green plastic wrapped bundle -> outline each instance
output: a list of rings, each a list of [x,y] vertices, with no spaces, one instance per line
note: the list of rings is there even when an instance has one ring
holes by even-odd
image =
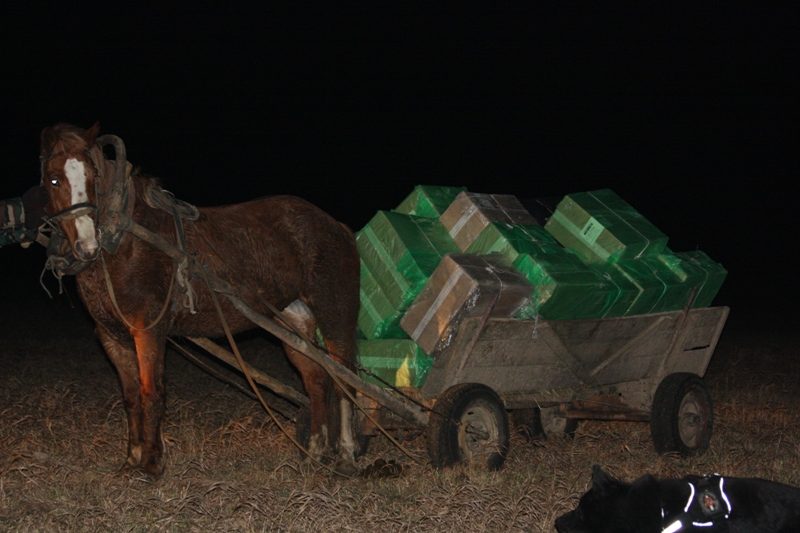
[[[537,315],[547,319],[564,319],[601,317],[618,297],[619,288],[597,269],[583,263],[577,255],[563,247],[541,226],[511,224],[496,222],[487,226],[470,245],[468,252],[479,254],[497,253],[524,276],[534,286],[531,301],[516,314],[520,318],[532,318]]]
[[[510,264],[514,262],[520,254],[525,253],[535,255],[554,253],[563,253],[564,249],[543,227],[536,225],[515,225],[495,222],[487,225],[467,249],[468,253],[484,255],[495,253],[499,254]]]
[[[511,317],[530,300],[531,286],[524,276],[510,266],[502,263],[498,255],[450,254],[443,258],[414,302],[407,310],[400,323],[405,332],[428,353],[433,355],[449,346],[462,320],[467,317]]]
[[[418,294],[445,254],[457,252],[457,247],[438,220],[385,211],[379,211],[364,228],[356,234],[356,241],[362,264],[362,270],[369,272],[362,275],[362,280],[371,278],[375,282],[361,295],[367,297],[368,304],[373,302],[371,296],[377,294],[376,285],[392,309],[389,317],[383,314],[377,320],[373,318],[359,323],[368,339],[371,335],[386,334],[393,329],[402,314]],[[362,318],[372,310],[368,309],[361,313]]]
[[[704,251],[697,250],[688,252],[681,252],[674,254],[682,261],[681,268],[689,277],[693,277],[698,280],[693,307],[706,307],[711,305],[715,297],[719,291],[727,275],[727,271],[723,266],[712,259],[711,259]],[[695,274],[691,273],[694,268]]]
[[[661,281],[664,286],[664,291],[661,298],[653,307],[652,312],[664,312],[684,309],[689,302],[693,292],[694,285],[681,278],[673,269],[668,266],[669,259],[664,258],[667,254],[658,254],[660,256],[644,258],[643,263],[650,267],[656,277]]]
[[[657,255],[665,249],[668,240],[666,236],[632,207],[609,189],[571,194],[561,201],[545,227],[562,245],[575,251],[586,263],[603,263],[612,264],[625,259],[635,259]]]
[[[533,286],[531,302],[516,315],[520,318],[532,318],[538,315],[549,320],[591,318],[602,317],[618,295],[618,288],[612,284],[596,269],[586,265],[574,254],[567,250],[562,249],[560,253],[539,254],[535,256],[527,253],[520,254],[513,263],[514,267],[525,276]]]
[[[623,316],[652,313],[660,302],[665,292],[666,284],[644,260],[625,260],[608,267],[612,271],[620,275],[615,279],[624,279],[635,288],[635,297],[626,310],[619,314],[611,314],[607,316]]]
[[[405,334],[400,326],[400,320],[404,314],[391,304],[378,283],[365,264],[361,260],[360,283],[360,304],[358,319],[358,328],[363,336],[370,339],[383,338],[405,338]]]
[[[366,372],[360,372],[361,377],[367,382],[380,386],[385,386],[382,380],[396,387],[414,387],[418,388],[422,386],[429,371],[433,364],[433,358],[429,356],[413,341],[409,339],[379,339],[375,340],[357,340],[358,358],[361,365],[380,378],[378,379]]]
[[[618,269],[612,267],[614,265],[592,265],[589,267],[601,274],[607,282],[614,295],[608,307],[604,312],[602,317],[612,317],[625,316],[629,311],[639,296],[640,292],[640,288]]]
[[[393,211],[398,213],[419,216],[429,218],[439,218],[443,212],[447,209],[459,193],[467,189],[464,187],[421,185],[417,185],[414,189]]]
[[[504,194],[487,194],[467,192],[462,192],[454,200],[445,212],[441,215],[440,220],[460,249],[466,251],[485,228],[493,223],[506,223],[512,225],[537,225],[538,221],[534,218],[514,195]]]

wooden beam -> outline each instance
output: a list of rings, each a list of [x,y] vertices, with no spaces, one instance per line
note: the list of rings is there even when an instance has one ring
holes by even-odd
[[[279,380],[247,364],[247,370],[253,378],[255,382],[268,388],[280,396],[288,400],[297,405],[304,406],[309,404],[309,398],[293,388],[286,385]],[[239,368],[239,365],[234,355],[229,351],[207,338],[201,337],[186,337],[186,339],[234,368]]]

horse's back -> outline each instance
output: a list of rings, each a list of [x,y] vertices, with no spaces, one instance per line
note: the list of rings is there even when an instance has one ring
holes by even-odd
[[[344,322],[354,331],[358,306],[359,260],[352,231],[324,211],[304,199],[292,196],[271,196],[231,205],[201,208],[199,220],[186,225],[189,248],[220,277],[235,286],[245,300],[258,307],[258,301],[265,299],[279,307],[287,305],[298,298],[306,302],[321,322]]]
[[[238,249],[243,246],[257,250],[266,246],[274,247],[287,252],[298,252],[310,249],[350,243],[353,239],[352,232],[327,213],[308,201],[298,197],[287,196],[270,196],[230,205],[200,208],[200,218],[195,224],[206,240],[224,248],[231,246]],[[237,255],[247,251],[239,249]]]

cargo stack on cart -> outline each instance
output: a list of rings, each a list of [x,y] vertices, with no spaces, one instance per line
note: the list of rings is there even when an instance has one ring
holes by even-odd
[[[359,317],[359,357],[365,381],[400,387],[421,387],[437,353],[449,346],[461,320],[467,317],[511,317],[519,319],[566,320],[626,316],[710,306],[728,272],[702,251],[673,253],[667,246],[669,238],[614,192],[608,189],[566,195],[547,220],[536,220],[513,195],[474,193],[460,187],[419,185],[392,211],[380,211],[355,235],[361,259],[361,305]]]

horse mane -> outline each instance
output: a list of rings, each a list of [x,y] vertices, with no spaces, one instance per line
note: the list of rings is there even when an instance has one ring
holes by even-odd
[[[87,142],[85,136],[86,130],[68,123],[61,122],[44,129],[41,134],[41,157],[47,159],[58,153],[85,151],[92,148]],[[142,173],[140,166],[135,166],[130,174],[134,183],[137,200],[144,200],[147,191],[153,188],[162,189],[162,184],[158,178]]]
[[[66,123],[59,123],[43,130],[41,136],[41,157],[48,158],[57,153],[66,152],[84,151],[90,147],[87,143],[84,137],[85,130]]]

